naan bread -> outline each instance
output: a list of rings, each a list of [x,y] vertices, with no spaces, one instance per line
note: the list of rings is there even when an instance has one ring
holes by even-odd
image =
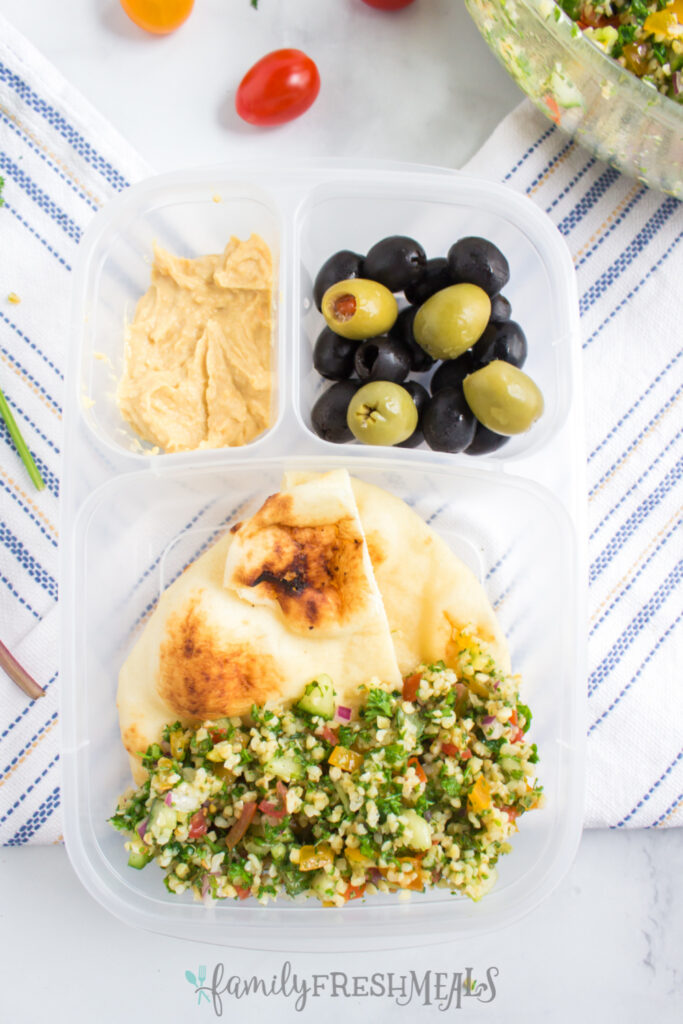
[[[352,477],[352,485],[377,583],[384,603],[400,670],[405,675],[422,662],[431,663],[441,659],[453,665],[457,650],[452,641],[453,630],[471,626],[479,637],[487,643],[496,662],[505,671],[511,670],[507,642],[481,583],[440,537],[402,500],[379,488]],[[314,480],[316,474],[293,472],[285,475],[285,485],[289,487]]]
[[[373,572],[348,474],[338,471],[320,476],[309,485],[287,488],[268,499],[252,519],[236,526],[192,565],[162,594],[154,612],[120,672],[117,699],[123,743],[131,756],[134,779],[139,783],[146,776],[135,754],[159,739],[164,725],[178,719],[189,725],[208,718],[249,713],[252,704],[283,703],[299,697],[306,683],[323,671],[332,677],[340,702],[355,707],[359,700],[358,687],[374,676],[398,686],[402,682],[382,600]]]

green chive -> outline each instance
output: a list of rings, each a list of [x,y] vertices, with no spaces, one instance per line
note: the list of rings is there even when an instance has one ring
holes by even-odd
[[[6,425],[17,451],[21,458],[36,489],[43,490],[46,486],[18,427],[11,410],[1,389],[0,390],[0,413]]]

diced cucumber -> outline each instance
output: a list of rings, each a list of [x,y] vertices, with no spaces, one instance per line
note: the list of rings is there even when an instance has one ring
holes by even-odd
[[[523,773],[520,759],[516,757],[501,757],[498,763],[501,769],[509,776],[514,779],[518,779],[523,777]]]
[[[151,807],[147,827],[147,831],[151,832],[155,839],[162,845],[168,842],[177,824],[177,813],[172,807],[168,807],[162,799],[155,799]]]
[[[300,780],[303,776],[303,769],[300,763],[293,755],[287,754],[280,754],[273,758],[265,764],[265,769],[272,774],[285,781],[294,780]]]
[[[326,872],[321,870],[316,873],[313,877],[310,884],[310,888],[318,897],[322,901],[328,902],[332,900],[336,892],[335,883],[330,875],[326,874]]]
[[[336,696],[331,678],[327,674],[322,674],[305,686],[304,694],[297,704],[300,709],[310,714],[329,720],[333,719],[335,712],[335,700]]]
[[[583,100],[582,95],[575,85],[571,82],[556,68],[550,76],[548,83],[548,89],[555,98],[559,106],[565,109],[569,109],[583,106]]]
[[[149,853],[137,850],[132,850],[129,855],[128,864],[131,867],[139,870],[145,867],[148,862],[152,859],[151,853]]]
[[[413,810],[409,809],[401,814],[398,819],[404,828],[401,838],[405,846],[415,850],[427,850],[431,848],[431,831],[428,822]]]

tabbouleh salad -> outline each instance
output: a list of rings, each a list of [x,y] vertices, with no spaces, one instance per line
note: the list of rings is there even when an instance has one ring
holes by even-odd
[[[343,906],[348,900],[380,892],[441,887],[478,900],[495,884],[497,857],[510,851],[509,840],[520,815],[542,803],[542,788],[535,779],[536,747],[525,739],[532,713],[519,700],[519,677],[501,673],[471,631],[456,634],[458,650],[455,669],[440,663],[419,667],[397,691],[375,679],[368,683],[358,714],[336,704],[332,680],[322,675],[308,685],[298,703],[286,710],[253,707],[249,719],[224,718],[190,729],[176,723],[165,728],[162,743],[151,745],[141,759],[150,776],[138,790],[124,794],[110,823],[126,834],[130,866],[141,869],[154,858],[164,872],[167,890],[179,894],[191,889],[197,899],[244,899],[252,895],[263,902],[281,895],[313,895],[328,906]]]
[[[624,67],[674,100],[683,102],[683,0],[561,0],[557,0],[558,5],[577,23],[586,36]]]

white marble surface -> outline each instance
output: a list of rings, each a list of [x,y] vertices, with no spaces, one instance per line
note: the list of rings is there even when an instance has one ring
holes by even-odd
[[[401,15],[381,15],[356,0],[260,0],[261,10],[253,13],[247,0],[198,0],[191,20],[173,37],[152,40],[135,29],[120,11],[118,0],[0,0],[0,11],[30,38],[111,120],[157,170],[245,157],[306,156],[378,157],[460,166],[521,97],[482,44],[459,0],[420,0]],[[298,974],[451,971],[472,967],[477,978],[491,965],[499,968],[495,1000],[448,1011],[455,1019],[515,1023],[598,1021],[640,1024],[644,1017],[666,1024],[683,1018],[683,892],[683,831],[651,833],[587,832],[571,872],[546,903],[516,925],[494,935],[431,949],[357,956],[326,953],[290,956]],[[0,849],[0,1022],[93,1021],[105,1024],[154,1015],[165,1022],[215,1019],[209,1005],[198,1007],[183,972],[224,962],[234,974],[268,976],[282,968],[284,955],[226,950],[138,933],[110,917],[82,890],[61,847]],[[300,46],[317,59],[324,84],[317,104],[303,119],[264,133],[241,124],[233,113],[234,90],[245,69],[264,52],[285,45]],[[254,1022],[266,1012],[279,1022],[323,1015],[331,1022],[447,1019],[436,1005],[426,1006],[417,999],[403,1009],[388,1000],[329,998],[314,999],[301,1014],[286,999],[253,997],[225,1007],[224,1017]]]
[[[0,12],[48,55],[159,171],[257,154],[267,160],[276,148],[279,156],[338,156],[395,159],[459,166],[474,153],[501,119],[523,96],[488,52],[460,0],[420,0],[400,13],[388,14],[373,10],[358,0],[260,0],[259,11],[253,11],[248,0],[197,0],[191,17],[174,35],[154,38],[140,31],[124,15],[117,0],[69,0],[67,5],[48,0],[0,0]],[[234,112],[234,92],[245,71],[266,52],[286,46],[300,47],[318,62],[322,84],[316,105],[300,120],[265,132],[242,123]]]
[[[217,1019],[208,1003],[199,1007],[184,974],[204,964],[210,977],[216,964],[223,964],[228,975],[272,977],[288,960],[301,978],[333,971],[364,975],[376,972],[403,974],[472,969],[474,979],[484,978],[487,967],[498,967],[495,999],[484,1005],[470,999],[446,1012],[417,998],[402,1008],[388,999],[319,996],[298,1013],[290,998],[254,996],[224,1003],[223,1019],[249,1024],[267,1017],[276,1021],[325,1019],[329,1023],[457,1020],[495,1024],[598,1024],[641,1024],[645,1020],[674,1024],[681,1021],[683,1005],[682,929],[683,911],[683,830],[656,833],[586,832],[572,871],[548,900],[519,923],[495,934],[443,946],[372,954],[291,954],[238,951],[146,934],[119,923],[93,902],[73,877],[63,848],[0,850],[0,927],[3,955],[0,959],[0,1020],[20,1024],[43,1024],[48,1020],[106,1024],[153,1019],[170,1024]]]

